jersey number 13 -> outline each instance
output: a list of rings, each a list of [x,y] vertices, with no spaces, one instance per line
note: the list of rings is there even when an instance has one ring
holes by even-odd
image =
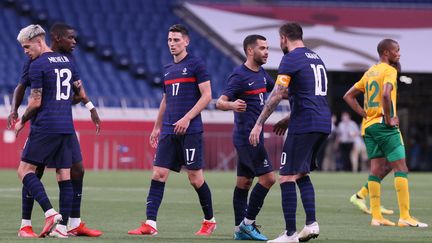
[[[56,87],[56,100],[68,100],[70,96],[71,85],[70,82],[72,75],[71,71],[69,69],[65,68],[63,69],[56,69],[54,70],[57,76]],[[62,92],[62,87],[66,87],[66,93]]]

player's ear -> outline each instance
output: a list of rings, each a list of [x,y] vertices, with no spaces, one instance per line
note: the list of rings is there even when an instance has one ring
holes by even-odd
[[[185,41],[185,46],[187,47],[189,45],[190,41],[189,37],[187,36],[184,37]]]

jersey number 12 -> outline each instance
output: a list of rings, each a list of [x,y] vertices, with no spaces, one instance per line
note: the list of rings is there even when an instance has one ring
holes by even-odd
[[[56,87],[57,87],[56,96],[56,100],[68,100],[70,96],[70,92],[71,86],[70,82],[72,75],[71,71],[69,69],[65,68],[66,69],[56,69],[54,70],[57,76]],[[62,87],[66,87],[66,93],[63,93],[62,91]]]
[[[316,65],[314,64],[310,64],[310,65],[314,72],[315,82],[315,95],[320,96],[326,96],[327,94],[327,82],[328,84],[326,72],[324,66],[320,64]]]

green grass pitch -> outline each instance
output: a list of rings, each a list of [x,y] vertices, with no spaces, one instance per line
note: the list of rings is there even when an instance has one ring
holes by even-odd
[[[82,218],[88,226],[102,230],[105,234],[99,238],[76,237],[60,241],[83,242],[227,242],[233,242],[232,235],[234,220],[232,205],[232,193],[235,181],[235,174],[231,172],[206,172],[206,179],[212,191],[214,212],[219,226],[212,237],[197,237],[193,234],[199,227],[203,217],[196,193],[188,182],[186,172],[170,174],[158,219],[159,234],[155,237],[127,235],[127,231],[139,226],[140,221],[145,220],[145,204],[151,173],[139,171],[95,172],[87,171],[85,176],[82,209]],[[360,242],[432,242],[432,227],[424,229],[391,227],[369,227],[370,216],[363,214],[349,203],[349,197],[365,183],[367,174],[335,173],[312,173],[312,180],[315,186],[317,206],[317,216],[321,231],[319,237],[311,242],[353,243]],[[20,223],[21,211],[21,185],[14,170],[1,170],[0,175],[0,242],[59,242],[59,239],[19,239],[16,234]],[[411,173],[409,177],[411,197],[411,209],[412,215],[431,225],[432,221],[432,174],[420,173]],[[275,185],[267,196],[264,206],[257,219],[257,223],[262,226],[261,231],[271,239],[279,235],[284,228],[279,185]],[[385,206],[395,210],[395,214],[387,217],[396,222],[398,215],[396,194],[393,187],[393,175],[383,181],[382,192],[382,201]],[[43,179],[54,207],[58,208],[58,190],[53,171],[47,171]],[[41,230],[44,215],[36,202],[33,214],[33,225],[37,233]],[[299,200],[297,211],[297,231],[302,229],[304,222],[304,211]]]

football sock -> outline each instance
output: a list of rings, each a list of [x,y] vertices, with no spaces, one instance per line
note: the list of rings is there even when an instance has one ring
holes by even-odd
[[[209,188],[206,182],[204,181],[203,185],[200,188],[196,189],[196,191],[198,195],[200,203],[201,206],[204,214],[204,219],[209,220],[213,218],[213,213],[212,202],[211,193]]]
[[[397,194],[400,216],[401,219],[406,219],[410,218],[410,212],[409,214],[410,206],[410,202],[409,189],[408,182],[407,173],[401,172],[397,172],[393,175],[395,176],[394,181],[394,186],[396,190]]]
[[[155,229],[157,230],[157,222],[153,220],[146,220],[146,222],[145,223],[151,226]]]
[[[31,220],[22,219],[21,221],[21,225],[20,228],[22,228],[26,226],[32,226]]]
[[[282,205],[283,212],[286,225],[287,235],[291,235],[296,232],[296,212],[297,204],[296,183],[294,182],[285,182],[280,184],[281,189]]]
[[[22,189],[22,219],[25,219],[30,220],[34,203],[34,199],[30,192],[23,186]],[[35,176],[36,175],[40,180],[43,174],[43,169],[42,171],[36,170]]]
[[[44,212],[45,212],[50,209],[52,209],[52,206],[45,191],[44,187],[39,178],[33,173],[29,173],[24,176],[22,182],[24,186],[30,193],[33,197],[40,205]]]
[[[251,192],[250,199],[249,197],[249,202],[246,213],[246,218],[250,220],[255,220],[262,207],[265,198],[269,190],[257,182],[256,184]]]
[[[70,217],[75,218],[80,218],[80,211],[82,194],[83,180],[83,178],[79,179],[76,179],[72,180],[73,193],[72,208],[71,212]]]
[[[79,227],[79,226],[81,223],[81,218],[79,218],[69,217],[69,225],[70,229],[73,229]]]
[[[366,182],[366,184],[358,191],[356,195],[357,195],[357,197],[361,199],[365,199],[368,196],[369,192],[368,186],[368,182]]]
[[[381,179],[375,176],[371,175],[370,175],[368,180],[368,184],[370,201],[370,208],[372,216],[372,218],[378,219],[382,219],[383,217],[381,213],[380,206],[381,206],[380,201],[380,192],[381,184],[380,186]]]
[[[306,217],[306,225],[310,225],[316,221],[315,204],[315,197],[314,188],[309,176],[305,176],[296,180],[297,185],[300,191],[302,203],[305,211]]]
[[[60,224],[66,226],[71,212],[72,207],[73,193],[73,188],[71,180],[65,180],[63,181],[59,181],[58,183],[60,191],[59,199],[59,203],[60,213],[62,216],[62,221],[60,221]]]
[[[152,180],[149,192],[147,199],[147,206],[146,211],[147,219],[150,220],[156,221],[157,217],[158,210],[160,206],[163,196],[164,192],[165,182],[155,181],[157,180]]]
[[[241,221],[242,221],[246,214],[247,202],[248,193],[249,189],[243,189],[236,187],[235,187],[233,195],[233,203],[235,223],[236,226],[240,225]]]

